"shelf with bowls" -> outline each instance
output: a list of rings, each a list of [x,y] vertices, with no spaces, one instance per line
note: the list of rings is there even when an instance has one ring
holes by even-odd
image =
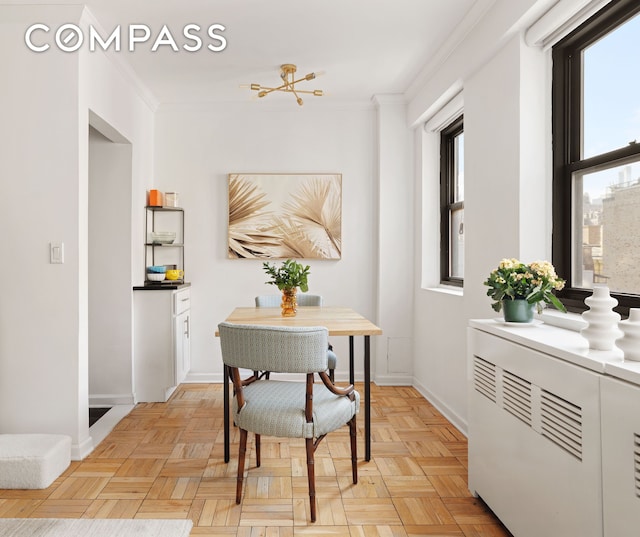
[[[169,285],[179,285],[184,283],[184,210],[178,207],[146,206],[145,211],[145,286],[159,288]]]
[[[176,231],[150,231],[148,238],[148,244],[159,245],[172,245],[175,241],[177,233]]]

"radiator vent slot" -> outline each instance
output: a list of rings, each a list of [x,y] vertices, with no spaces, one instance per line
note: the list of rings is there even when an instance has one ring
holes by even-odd
[[[582,409],[578,406],[554,394],[543,389],[541,393],[541,434],[578,459],[582,461]]]
[[[531,427],[532,416],[531,411],[532,388],[530,382],[510,372],[505,370],[503,377],[503,406],[505,410]]]
[[[474,355],[474,382],[475,390],[495,403],[496,401],[496,366],[493,364]]]
[[[634,432],[634,468],[635,486],[636,496],[640,499],[640,434]]]

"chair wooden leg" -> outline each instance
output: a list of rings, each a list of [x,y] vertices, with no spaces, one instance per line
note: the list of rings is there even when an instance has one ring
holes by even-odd
[[[241,500],[243,484],[244,469],[246,452],[247,437],[248,433],[245,429],[240,429],[240,442],[238,464],[237,482],[236,497],[236,504],[240,504]]]
[[[313,439],[306,438],[307,469],[309,489],[310,507],[310,512],[311,522],[316,522],[316,504],[315,481],[314,456],[314,451],[315,451]]]
[[[259,434],[255,434],[255,438],[256,456],[257,467],[261,467],[261,437]]]
[[[351,446],[352,474],[353,484],[357,484],[358,480],[357,463],[357,447],[356,424],[356,417],[355,414],[349,422]]]

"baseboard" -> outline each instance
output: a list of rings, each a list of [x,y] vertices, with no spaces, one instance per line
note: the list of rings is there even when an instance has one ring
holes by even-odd
[[[134,395],[132,394],[89,394],[89,407],[103,407],[121,405],[131,405],[135,404]]]
[[[211,383],[223,383],[223,377],[222,372],[218,373],[197,373],[189,372],[185,378],[182,382],[185,383],[200,383],[204,384]]]
[[[71,461],[78,461],[82,460],[92,452],[94,448],[94,444],[90,435],[89,437],[79,444],[72,444],[71,449]]]
[[[91,451],[100,444],[121,420],[133,410],[134,406],[132,405],[115,405],[101,418],[92,426],[89,428],[89,432],[92,443]]]
[[[80,444],[72,444],[71,449],[71,460],[77,461],[82,460],[88,456],[106,436],[110,433],[120,420],[124,418],[134,407],[133,403],[128,405],[115,405],[101,418],[92,426],[89,429],[89,437]]]
[[[409,375],[401,375],[387,374],[385,375],[376,375],[375,380],[375,384],[381,386],[413,386],[413,377]]]
[[[468,437],[468,422],[462,418],[440,399],[428,389],[414,378],[412,384],[415,389],[426,399],[450,422],[466,437]]]

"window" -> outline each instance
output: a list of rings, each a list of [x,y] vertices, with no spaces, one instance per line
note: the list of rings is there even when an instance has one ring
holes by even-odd
[[[440,228],[441,236],[441,283],[459,286],[463,286],[464,268],[464,146],[463,117],[461,116],[450,125],[441,131],[440,162],[440,176],[441,222]]]
[[[575,311],[585,309],[583,302],[595,283],[607,284],[618,301],[624,314],[629,307],[640,307],[640,188],[640,31],[640,4],[635,0],[615,0],[553,47],[553,261],[559,274],[568,281],[560,295],[566,306]]]

